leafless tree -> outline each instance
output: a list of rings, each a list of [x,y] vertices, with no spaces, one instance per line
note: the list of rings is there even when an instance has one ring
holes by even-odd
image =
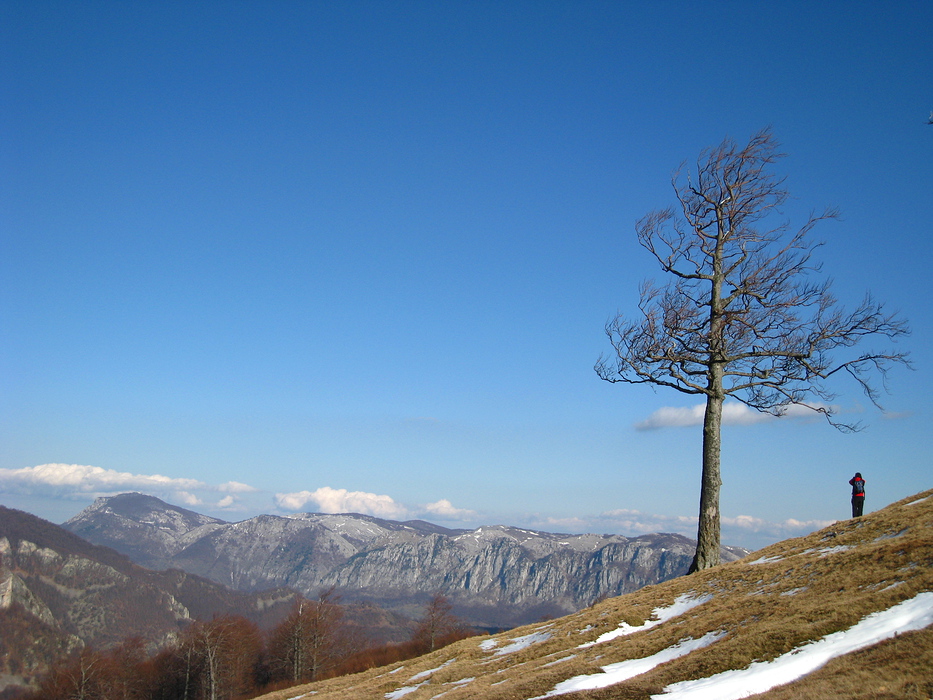
[[[289,679],[295,681],[318,679],[334,665],[347,650],[347,640],[342,628],[343,609],[335,588],[332,587],[319,593],[317,601],[300,598],[287,618],[280,623],[273,632],[270,645],[272,654],[278,667],[286,672]]]
[[[203,696],[208,700],[223,700],[240,695],[251,689],[252,683],[251,675],[258,661],[261,647],[261,637],[255,625],[244,618],[230,614],[217,616],[208,622],[197,621],[186,630],[183,645],[189,647],[188,658],[194,657],[198,665],[197,672],[187,672],[184,695],[189,698],[189,684],[192,677],[197,678],[203,686]]]
[[[453,606],[447,598],[440,594],[435,594],[427,604],[424,614],[414,632],[412,639],[429,653],[454,640],[468,636],[469,632],[463,622],[452,613]]]
[[[728,395],[759,411],[781,416],[792,406],[802,406],[824,416],[836,428],[849,432],[861,426],[839,420],[830,381],[848,374],[877,406],[879,393],[872,380],[880,377],[883,387],[891,366],[909,363],[907,353],[891,350],[857,352],[851,349],[870,335],[892,340],[909,332],[906,322],[867,295],[854,311],[846,311],[831,293],[829,280],[814,280],[821,267],[812,257],[820,244],[809,237],[819,220],[838,217],[835,209],[811,215],[801,228],[793,230],[779,212],[788,196],[783,179],[772,174],[770,167],[781,155],[769,130],[762,130],[743,147],[728,139],[717,147],[700,153],[695,172],[675,172],[672,182],[679,206],[651,212],[635,224],[639,242],[672,278],[663,288],[645,281],[640,290],[640,317],[633,321],[618,315],[607,323],[606,332],[615,351],[611,357],[601,357],[594,368],[604,381],[662,386],[705,398],[698,545],[691,572],[718,565],[720,553],[720,437],[723,402]]]

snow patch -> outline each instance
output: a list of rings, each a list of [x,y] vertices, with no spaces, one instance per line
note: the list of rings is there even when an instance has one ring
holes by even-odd
[[[414,681],[429,676],[435,672],[442,669],[447,666],[456,661],[456,657],[445,662],[441,665],[435,668],[423,671],[416,674],[411,677],[408,681]]]
[[[623,621],[619,624],[618,628],[602,635],[595,640],[579,645],[578,648],[586,648],[612,640],[622,636],[626,636],[658,625],[682,614],[697,606],[709,601],[713,596],[709,594],[694,598],[692,594],[682,594],[670,606],[655,608],[652,612],[652,619],[648,619],[641,625],[633,626]]]
[[[753,565],[771,563],[782,561],[783,557],[774,555],[776,556],[762,557],[753,561],[747,563]]]
[[[675,683],[665,688],[662,694],[652,696],[652,700],[706,700],[713,697],[719,700],[736,700],[767,691],[778,685],[789,683],[819,668],[835,657],[853,652],[907,631],[921,629],[933,624],[933,592],[922,592],[913,598],[902,602],[886,610],[869,614],[851,628],[828,635],[819,640],[801,646],[769,662],[755,662],[745,669],[728,671],[705,678]]]
[[[539,643],[549,640],[553,635],[549,632],[538,631],[533,633],[516,638],[510,640],[512,643],[496,651],[494,655],[499,656],[514,653],[520,651],[533,645]]]
[[[385,693],[384,697],[388,700],[397,700],[413,692],[414,692],[427,683],[426,681],[413,686],[406,686],[390,692]]]
[[[817,550],[821,558],[833,554],[847,551],[853,548],[849,545],[838,545],[833,547],[824,548]]]
[[[806,587],[796,587],[798,588],[791,589],[787,591],[780,593],[781,596],[792,596],[798,593],[806,590]]]
[[[661,664],[683,656],[693,651],[710,645],[724,636],[724,631],[709,632],[699,639],[687,638],[651,656],[610,664],[602,667],[602,673],[577,676],[558,683],[552,691],[531,700],[537,700],[578,691],[598,689],[617,684],[647,672]]]
[[[572,659],[576,658],[577,654],[571,654],[571,655],[552,661],[543,665],[542,667],[548,667],[556,665]]]
[[[894,533],[889,533],[881,535],[874,540],[876,542],[894,538],[902,536],[908,532],[909,528],[904,528],[898,532]]]

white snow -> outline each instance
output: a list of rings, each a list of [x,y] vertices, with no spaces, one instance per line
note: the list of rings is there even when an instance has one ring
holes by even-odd
[[[470,683],[475,680],[475,677],[470,677],[459,680],[451,682],[444,685],[451,685],[457,687],[461,687]],[[430,700],[435,700],[442,697],[450,692],[450,690],[446,690],[442,692],[433,696]]]
[[[494,652],[497,656],[514,653],[524,649],[534,644],[543,642],[549,640],[553,635],[549,632],[538,631],[521,637],[510,639],[512,643]]]
[[[824,557],[833,554],[847,551],[853,548],[849,545],[838,545],[833,547],[823,548],[818,551],[821,557]]]
[[[907,504],[904,505],[909,506],[910,506],[918,504],[928,500],[929,496],[916,500],[911,502]]]
[[[617,684],[647,672],[662,663],[684,656],[694,650],[708,646],[724,636],[725,631],[709,632],[699,639],[687,638],[651,656],[610,664],[602,667],[603,673],[577,676],[558,683],[552,691],[531,700],[538,700],[577,691],[597,689]]]
[[[712,599],[712,595],[707,594],[696,598],[689,594],[682,594],[670,606],[655,608],[652,612],[653,619],[646,620],[642,625],[633,626],[623,621],[619,624],[618,628],[602,635],[595,640],[579,645],[578,648],[586,648],[656,626]]]
[[[577,654],[571,654],[571,655],[552,661],[543,665],[542,667],[548,667],[556,665],[576,658]]]
[[[795,595],[800,592],[807,590],[807,587],[797,587],[784,592],[780,593],[780,596],[791,596]]]
[[[484,651],[492,651],[498,644],[498,640],[494,639],[489,639],[482,641],[479,645],[480,649]]]
[[[391,692],[385,693],[384,697],[388,700],[397,700],[417,690],[428,682],[426,681],[416,685],[403,687]]]
[[[782,561],[783,557],[779,556],[772,556],[770,557],[762,557],[753,561],[747,563],[750,565],[755,565],[759,564],[772,563]]]
[[[933,592],[923,592],[886,610],[869,614],[852,627],[799,647],[769,662],[755,662],[745,669],[727,671],[710,677],[676,683],[665,688],[662,694],[652,696],[652,700],[737,700],[768,691],[775,686],[791,682],[819,668],[835,657],[853,652],[907,631],[921,629],[933,624]],[[617,684],[651,670],[658,665],[710,645],[722,637],[725,631],[709,632],[699,639],[688,638],[649,657],[629,660],[604,666],[601,673],[573,677],[559,683],[549,692],[531,700],[538,700],[577,691],[601,688]],[[674,616],[670,611],[678,607],[679,598],[670,608],[662,609],[669,619]]]
[[[414,681],[428,676],[439,670],[456,661],[456,657],[445,662],[441,665],[435,668],[429,669],[418,673],[412,676],[408,681]]]
[[[652,696],[653,700],[736,700],[767,691],[775,686],[791,682],[819,668],[835,657],[853,652],[907,631],[921,629],[933,624],[933,592],[922,592],[913,598],[902,602],[886,610],[870,614],[852,627],[799,647],[769,662],[755,662],[745,669],[727,671],[710,677],[676,683],[665,688],[663,694]]]

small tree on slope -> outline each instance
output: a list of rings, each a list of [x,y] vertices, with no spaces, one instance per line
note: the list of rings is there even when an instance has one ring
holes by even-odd
[[[907,353],[887,350],[856,353],[850,350],[868,335],[894,339],[909,332],[906,323],[868,295],[854,311],[845,311],[830,292],[830,281],[814,282],[811,276],[821,269],[811,256],[819,244],[808,237],[817,221],[838,216],[834,209],[811,217],[795,232],[783,220],[769,227],[789,194],[769,168],[781,155],[769,130],[763,130],[740,149],[731,139],[700,154],[695,173],[675,173],[672,182],[679,206],[651,212],[635,224],[638,239],[672,278],[663,288],[646,281],[641,285],[638,320],[629,320],[619,315],[607,322],[606,331],[615,353],[598,361],[594,369],[605,381],[662,386],[705,397],[698,544],[690,572],[718,565],[720,548],[720,435],[724,398],[730,396],[757,410],[781,417],[790,406],[802,406],[826,417],[833,426],[846,432],[861,429],[858,425],[840,421],[831,402],[835,395],[828,386],[829,379],[846,374],[858,383],[872,402],[878,405],[878,391],[870,380],[879,376],[883,384],[893,364],[909,365]]]

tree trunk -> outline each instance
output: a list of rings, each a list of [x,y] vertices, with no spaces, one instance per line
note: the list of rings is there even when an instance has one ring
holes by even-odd
[[[721,482],[720,456],[721,448],[721,425],[723,396],[708,396],[704,418],[702,456],[702,473],[700,499],[700,509],[696,552],[688,574],[720,564],[720,511],[719,507]]]

